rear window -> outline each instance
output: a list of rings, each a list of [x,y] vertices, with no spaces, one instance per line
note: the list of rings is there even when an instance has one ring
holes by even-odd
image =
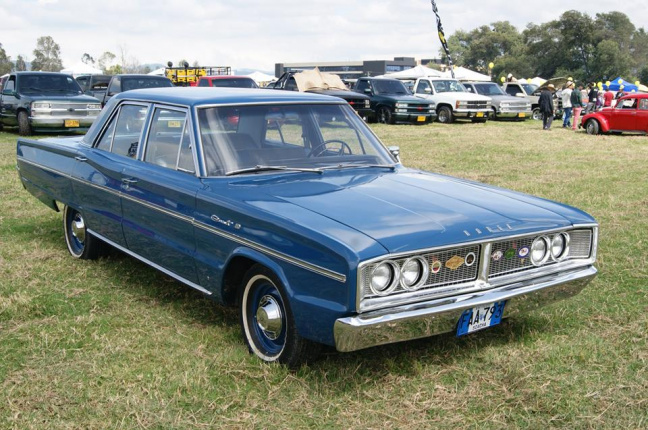
[[[125,91],[144,88],[152,88],[167,87],[171,87],[172,85],[171,81],[165,78],[148,78],[140,77],[136,78],[132,77],[122,77],[122,90]]]
[[[227,79],[212,79],[212,86],[217,87],[226,87],[247,88],[259,88],[255,81],[249,78],[229,78]]]

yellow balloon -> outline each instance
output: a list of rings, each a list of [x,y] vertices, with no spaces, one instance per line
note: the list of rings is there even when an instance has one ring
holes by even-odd
[[[603,83],[602,85],[602,82],[599,81],[597,84],[598,87],[602,87]]]
[[[638,80],[633,83],[637,86],[641,85],[640,84],[640,81]]]
[[[505,82],[505,78],[503,75],[500,80],[501,80],[502,84],[503,83]]]
[[[573,77],[569,76],[571,77],[568,77],[569,82],[570,81],[573,81]]]
[[[494,63],[492,62],[491,61],[488,65],[488,66],[491,70],[494,66]]]
[[[618,79],[617,83],[620,84],[624,83],[622,82],[624,81],[620,78],[621,79]]]
[[[606,81],[605,85],[608,86],[612,83],[610,81]]]

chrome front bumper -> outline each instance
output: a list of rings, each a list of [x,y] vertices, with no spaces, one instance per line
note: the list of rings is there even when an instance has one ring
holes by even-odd
[[[525,313],[550,303],[571,297],[579,293],[597,274],[597,269],[593,266],[586,267],[514,283],[484,291],[477,292],[364,313],[360,315],[337,319],[334,326],[335,345],[338,351],[347,352],[379,345],[427,337],[456,330],[458,320],[464,310],[478,306],[503,300],[507,301],[503,318]]]
[[[79,128],[89,128],[98,116],[82,116],[78,117],[72,116],[32,116],[28,118],[33,129],[66,129],[65,124],[65,120],[74,120],[79,121]],[[67,127],[67,129],[73,130],[77,129],[77,127]]]

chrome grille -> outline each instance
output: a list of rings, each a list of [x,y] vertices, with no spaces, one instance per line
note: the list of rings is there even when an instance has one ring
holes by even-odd
[[[90,112],[87,108],[88,103],[51,103],[51,111],[50,115],[53,116],[80,117],[84,117],[90,115]],[[91,114],[96,114],[96,111]]]
[[[591,252],[592,240],[592,231],[583,229],[584,230],[575,230],[570,233],[570,252],[569,254],[570,258],[588,258]]]
[[[475,280],[477,277],[479,263],[480,249],[479,245],[465,246],[467,247],[449,249],[423,254],[422,257],[427,261],[430,272],[427,280],[423,286],[416,291],[429,291],[441,287],[445,287]],[[364,288],[363,294],[365,298],[374,297],[369,286],[370,282],[371,272],[378,263],[364,267],[362,276]],[[474,254],[474,261],[470,266],[466,264],[466,256],[471,253]],[[408,256],[392,260],[400,266],[406,261]],[[394,292],[403,292],[406,291],[399,286]],[[433,267],[438,269],[437,273],[433,273]],[[455,262],[456,266],[451,263]]]
[[[470,109],[487,109],[488,107],[488,102],[486,101],[468,101],[466,106]]]

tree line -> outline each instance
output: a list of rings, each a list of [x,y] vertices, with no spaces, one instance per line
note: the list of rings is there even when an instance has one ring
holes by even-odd
[[[620,76],[631,82],[638,80],[648,84],[648,35],[644,28],[636,28],[625,13],[619,12],[599,13],[592,17],[586,13],[571,10],[562,14],[558,19],[542,24],[530,24],[521,32],[508,21],[500,21],[485,25],[468,32],[460,30],[447,38],[448,47],[454,64],[492,75],[496,81],[509,74],[519,78],[570,76],[579,81],[603,81]],[[443,62],[448,62],[444,52],[440,51]],[[492,62],[493,68],[488,70]]]

